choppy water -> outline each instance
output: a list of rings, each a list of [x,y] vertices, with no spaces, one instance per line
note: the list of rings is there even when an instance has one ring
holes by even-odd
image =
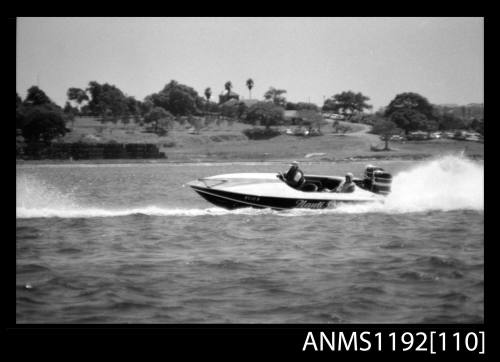
[[[393,192],[383,206],[353,206],[332,210],[295,210],[283,212],[249,209],[228,211],[214,207],[182,184],[198,177],[235,172],[272,172],[287,169],[287,164],[257,163],[205,164],[17,165],[16,199],[17,229],[16,318],[18,323],[383,323],[482,323],[484,316],[484,172],[482,163],[449,156],[435,160],[422,162],[385,161],[378,164],[394,174]],[[326,174],[361,173],[365,163],[302,163],[305,173]]]

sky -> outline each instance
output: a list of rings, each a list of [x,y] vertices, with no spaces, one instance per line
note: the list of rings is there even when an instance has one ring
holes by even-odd
[[[368,96],[375,110],[388,104],[400,92],[417,92],[434,104],[456,104],[483,103],[484,81],[484,18],[17,18],[16,91],[23,99],[29,86],[38,85],[54,101],[62,107],[67,99],[66,94],[69,87],[87,88],[89,81],[114,84],[126,94],[142,100],[145,96],[160,91],[171,79],[190,86],[202,96],[206,87],[211,87],[213,100],[222,92],[226,81],[232,81],[234,91],[244,98],[250,98],[245,80],[253,78],[252,99],[261,99],[270,86],[287,90],[286,99],[292,102],[305,101],[322,105],[324,99],[343,91],[351,90]]]

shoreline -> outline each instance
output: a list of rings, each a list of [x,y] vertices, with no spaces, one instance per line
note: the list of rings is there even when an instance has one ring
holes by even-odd
[[[176,159],[104,159],[66,160],[44,159],[42,160],[26,160],[16,159],[16,166],[25,165],[62,165],[101,164],[192,164],[215,163],[266,163],[286,163],[294,160],[303,163],[338,163],[349,162],[372,161],[417,161],[436,158],[440,155],[433,154],[399,154],[397,155],[385,155],[375,156],[357,155],[349,157],[339,158],[338,159],[325,157],[307,158],[295,158],[292,156],[289,158],[271,159],[259,158],[237,158],[231,159],[216,157]],[[472,160],[484,160],[484,155],[479,154],[465,155]]]

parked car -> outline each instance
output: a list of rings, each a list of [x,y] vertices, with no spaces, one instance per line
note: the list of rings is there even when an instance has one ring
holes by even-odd
[[[390,137],[390,141],[394,141],[401,142],[406,140],[406,138],[400,135],[394,135]]]
[[[310,132],[306,129],[302,127],[297,127],[294,131],[294,133],[293,134],[297,136],[307,136],[309,133]]]
[[[408,140],[427,140],[429,137],[427,132],[419,131],[415,131],[417,132],[410,132],[408,135]]]
[[[461,131],[456,131],[453,136],[453,139],[460,140],[465,140],[466,138],[467,137],[465,132]]]
[[[312,128],[309,133],[309,136],[321,136],[322,134],[320,130],[316,128]]]
[[[469,135],[471,136],[467,136],[465,139],[468,141],[476,141],[476,142],[480,141],[480,137],[479,137],[475,135]]]
[[[481,134],[480,134],[476,132],[464,132],[465,140],[470,141],[475,141],[477,142],[481,140]]]

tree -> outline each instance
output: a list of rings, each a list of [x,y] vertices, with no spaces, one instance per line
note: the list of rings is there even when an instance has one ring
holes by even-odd
[[[291,102],[287,102],[286,105],[286,110],[312,110],[319,111],[319,107],[315,104],[313,103],[301,102],[295,103]]]
[[[282,95],[288,92],[287,91],[282,89],[277,89],[273,87],[270,87],[268,91],[264,94],[264,98],[267,100],[271,100],[275,105],[285,108],[286,104],[286,98]]]
[[[432,119],[431,120],[427,120],[424,125],[423,130],[427,131],[429,133],[437,131],[439,129],[439,125],[437,121]]]
[[[245,118],[248,108],[244,102],[240,102],[235,100],[236,99],[232,99],[222,104],[218,107],[220,114],[230,119],[228,122],[230,123],[236,119],[241,119]]]
[[[428,121],[425,115],[421,113],[414,109],[401,109],[394,112],[390,115],[388,119],[396,124],[400,128],[404,130],[406,135],[407,134],[412,131],[421,130],[425,128]]]
[[[385,111],[385,117],[387,117],[396,123],[400,128],[404,129],[406,134],[410,131],[424,129],[428,126],[427,122],[436,120],[434,108],[426,98],[416,93],[407,92],[399,94],[390,102]]]
[[[170,128],[173,116],[172,114],[161,107],[155,107],[145,116],[144,121],[146,123],[154,123],[154,132],[158,134],[159,126],[161,125],[166,128]]]
[[[239,103],[231,101],[232,102],[227,102],[221,105],[220,106],[220,110],[222,115],[229,118],[234,118],[238,117],[239,111],[238,113],[239,107]]]
[[[412,109],[417,111],[425,116],[429,119],[434,118],[434,108],[429,102],[426,98],[416,93],[407,92],[399,94],[390,102],[385,111],[385,115],[388,116],[397,111],[403,109]]]
[[[383,140],[385,141],[385,146],[384,150],[390,150],[389,145],[389,141],[392,136],[400,133],[400,130],[394,122],[382,118],[377,120],[374,125],[372,129],[373,133],[381,135]]]
[[[90,100],[85,90],[78,88],[76,88],[72,87],[74,88],[69,88],[67,92],[67,97],[69,101],[71,101],[75,102],[78,106],[78,111],[80,112],[81,111],[82,103]]]
[[[21,130],[23,128],[24,124],[24,116],[25,108],[23,104],[22,100],[16,92],[16,128],[17,130]]]
[[[63,109],[63,113],[67,114],[68,115],[73,115],[77,114],[78,110],[78,109],[72,106],[71,105],[69,101],[66,101],[65,105]]]
[[[211,97],[212,91],[211,93],[211,88],[209,87],[207,87],[204,92],[204,94],[207,100],[207,102],[209,102]]]
[[[362,112],[366,109],[370,109],[373,107],[365,102],[371,99],[360,92],[356,93],[352,91],[344,91],[331,97],[324,102],[323,110],[327,111],[331,111],[342,114],[348,121],[356,113]]]
[[[92,116],[92,113],[88,104],[87,104],[83,106],[82,106],[80,110],[80,114],[83,116]]]
[[[126,113],[129,117],[135,117],[141,114],[141,101],[137,100],[133,97],[129,95],[126,99],[127,110]]]
[[[465,123],[461,118],[457,117],[451,113],[445,113],[438,117],[439,127],[439,129],[443,130],[462,129],[465,127]]]
[[[29,142],[37,142],[41,140],[48,143],[57,136],[64,136],[69,131],[65,126],[65,122],[61,111],[42,105],[40,106],[31,106],[26,112],[24,118],[24,124],[22,130],[23,137]]]
[[[145,101],[140,103],[139,106],[140,115],[143,117],[145,117],[154,107],[154,103],[150,100],[147,97]]]
[[[477,120],[479,119],[474,118],[471,123],[470,126],[471,129],[481,134],[482,135],[484,135],[484,119]]]
[[[126,112],[121,118],[121,122],[126,125],[128,125],[132,119],[136,123],[140,120],[142,104],[142,102],[138,100],[131,96],[127,96],[129,97],[126,97],[126,102],[127,108]]]
[[[339,129],[340,123],[338,119],[337,119],[333,122],[332,126],[335,130],[335,133],[338,133],[339,131]]]
[[[323,118],[319,112],[314,110],[308,109],[297,110],[298,117],[302,119],[303,120],[302,124],[311,127],[317,128],[319,131],[321,128],[321,123],[323,120]]]
[[[62,136],[69,131],[65,126],[65,119],[61,108],[48,97],[43,90],[36,86],[33,86],[28,89],[26,99],[22,102],[16,92],[16,131],[28,142],[37,142],[41,140],[46,142],[50,142],[54,138],[58,136]]]
[[[226,88],[227,94],[230,94],[231,90],[233,86],[231,82],[232,81],[227,81],[224,86],[225,90]]]
[[[63,109],[63,112],[66,117],[66,119],[71,121],[72,123],[72,129],[74,129],[74,121],[75,117],[79,112],[78,108],[74,107],[73,108],[69,102],[70,101],[66,101],[65,106]]]
[[[90,100],[88,104],[90,111],[95,115],[102,116],[105,120],[110,119],[116,119],[127,114],[128,107],[127,104],[127,98],[123,92],[115,86],[107,83],[101,84],[95,81],[91,81],[88,88],[86,90],[90,95]]]
[[[429,130],[436,129],[435,117],[435,112],[434,107],[430,104],[426,98],[416,93],[407,92],[399,94],[390,102],[385,111],[385,116],[395,123],[396,125],[404,130],[407,135],[409,131],[421,130]]]
[[[19,96],[17,92],[16,93],[16,109],[22,105],[22,100],[20,96]]]
[[[212,114],[212,115],[220,112],[220,107],[217,103],[208,101],[205,104],[205,110],[207,113]]]
[[[249,99],[251,99],[251,91],[254,85],[254,81],[250,78],[246,81],[247,88],[249,89]]]
[[[156,107],[161,107],[168,111],[175,116],[184,116],[198,113],[205,103],[203,100],[194,89],[188,86],[181,84],[174,80],[170,81],[160,92],[152,94],[146,97],[145,101],[151,102]]]
[[[27,92],[27,96],[24,102],[25,105],[32,106],[37,106],[50,104],[55,105],[47,95],[40,88],[36,86],[33,86],[29,88]]]
[[[282,107],[278,106],[273,103],[269,102],[258,102],[249,107],[247,112],[246,121],[251,124],[255,125],[258,121],[262,125],[263,125],[268,129],[272,126],[278,125],[283,122],[284,110]]]

